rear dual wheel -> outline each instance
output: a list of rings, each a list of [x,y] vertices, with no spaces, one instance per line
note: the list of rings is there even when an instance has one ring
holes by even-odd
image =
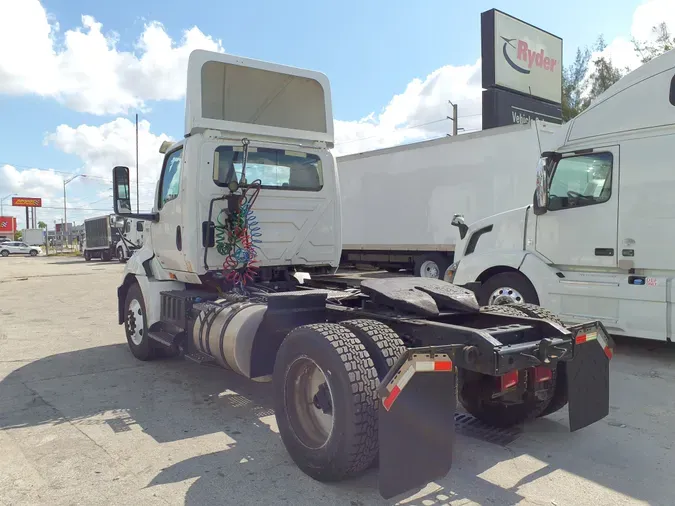
[[[527,388],[519,398],[513,399],[511,393],[508,402],[502,397],[493,398],[498,386],[498,378],[460,369],[458,376],[458,400],[471,415],[489,425],[502,428],[517,425],[533,419],[551,414],[563,408],[567,403],[566,364],[561,361],[552,372],[552,378],[547,383],[543,399],[534,396],[529,378],[525,378]],[[494,305],[481,307],[481,312],[550,320],[562,326],[561,320],[552,312],[535,304],[521,303]]]
[[[299,468],[311,477],[320,481],[336,481],[360,474],[369,468],[377,459],[378,450],[377,385],[405,348],[396,334],[384,324],[371,320],[350,320],[337,325],[332,323],[308,325],[294,329],[288,335],[278,351],[274,369],[275,411],[280,434],[289,454]]]

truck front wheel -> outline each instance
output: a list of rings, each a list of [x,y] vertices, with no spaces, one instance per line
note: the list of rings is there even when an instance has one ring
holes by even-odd
[[[148,334],[146,311],[144,300],[139,285],[134,282],[128,290],[125,301],[125,317],[124,326],[129,347],[132,353],[137,359],[145,361],[154,358],[155,354],[155,350]]]
[[[117,256],[118,260],[120,263],[124,263],[126,262],[126,258],[124,252],[124,251],[120,246],[117,250]]]
[[[303,472],[318,481],[336,481],[359,474],[368,469],[378,453],[377,410],[377,373],[366,349],[350,330],[337,324],[315,324],[299,327],[290,332],[281,345],[276,358],[273,376],[276,418],[282,440],[292,459]]]
[[[518,272],[502,272],[489,277],[486,281],[482,283],[478,292],[478,301],[481,306],[528,303],[533,304],[539,304],[539,299],[535,289],[529,280],[523,275]]]

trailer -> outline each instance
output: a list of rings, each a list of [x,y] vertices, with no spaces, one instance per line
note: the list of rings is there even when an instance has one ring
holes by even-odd
[[[30,246],[41,246],[45,245],[46,241],[46,231],[42,229],[25,229],[21,231],[22,236],[22,242]]]
[[[114,214],[97,217],[84,220],[85,234],[85,243],[83,253],[85,261],[89,261],[93,258],[99,258],[103,261],[109,261],[115,256],[117,244],[120,240],[120,233],[116,225],[116,218]]]
[[[368,264],[394,272],[405,269],[418,276],[442,279],[446,269],[454,260],[455,248],[460,239],[456,228],[449,224],[455,209],[463,209],[468,220],[478,220],[514,207],[532,196],[531,184],[537,159],[550,145],[560,125],[532,122],[410,144],[339,157],[337,161],[342,204],[343,241],[341,266]]]
[[[176,354],[199,363],[217,365],[255,381],[271,382],[280,436],[291,458],[303,472],[319,481],[337,481],[362,474],[378,462],[380,495],[388,499],[447,475],[451,467],[454,442],[454,415],[458,400],[474,417],[496,426],[510,426],[569,407],[570,430],[578,430],[605,417],[609,411],[609,365],[614,345],[601,324],[591,321],[566,329],[551,313],[531,304],[480,308],[472,291],[439,280],[408,277],[368,280],[353,288],[338,278],[311,274],[337,268],[341,254],[341,205],[333,142],[333,122],[328,78],[316,72],[197,49],[189,55],[184,139],[160,146],[164,159],[152,213],[130,213],[129,168],[121,165],[113,169],[114,210],[120,216],[145,220],[149,238],[127,263],[118,290],[118,321],[123,327],[131,353],[140,360],[149,360],[161,353]]]

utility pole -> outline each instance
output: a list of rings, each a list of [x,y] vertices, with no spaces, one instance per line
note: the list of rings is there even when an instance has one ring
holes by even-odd
[[[64,181],[63,186],[63,202],[64,220],[62,232],[62,236],[65,237],[67,222],[66,196],[66,185],[79,177],[86,177],[86,174],[78,174]]]
[[[136,170],[137,202],[137,213],[139,213],[139,201],[140,203],[139,196],[139,166],[138,157],[139,159],[138,150],[138,115],[137,112],[135,117],[136,119]]]
[[[453,122],[453,128],[452,135],[455,136],[458,134],[458,111],[457,104],[453,104],[449,99],[448,102],[452,107],[452,114],[451,118],[449,115],[448,119],[451,119]]]

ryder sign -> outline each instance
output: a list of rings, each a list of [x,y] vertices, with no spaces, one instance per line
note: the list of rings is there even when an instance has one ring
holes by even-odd
[[[495,9],[481,13],[482,49],[482,88],[498,87],[557,104],[561,104],[562,70],[562,39]]]

